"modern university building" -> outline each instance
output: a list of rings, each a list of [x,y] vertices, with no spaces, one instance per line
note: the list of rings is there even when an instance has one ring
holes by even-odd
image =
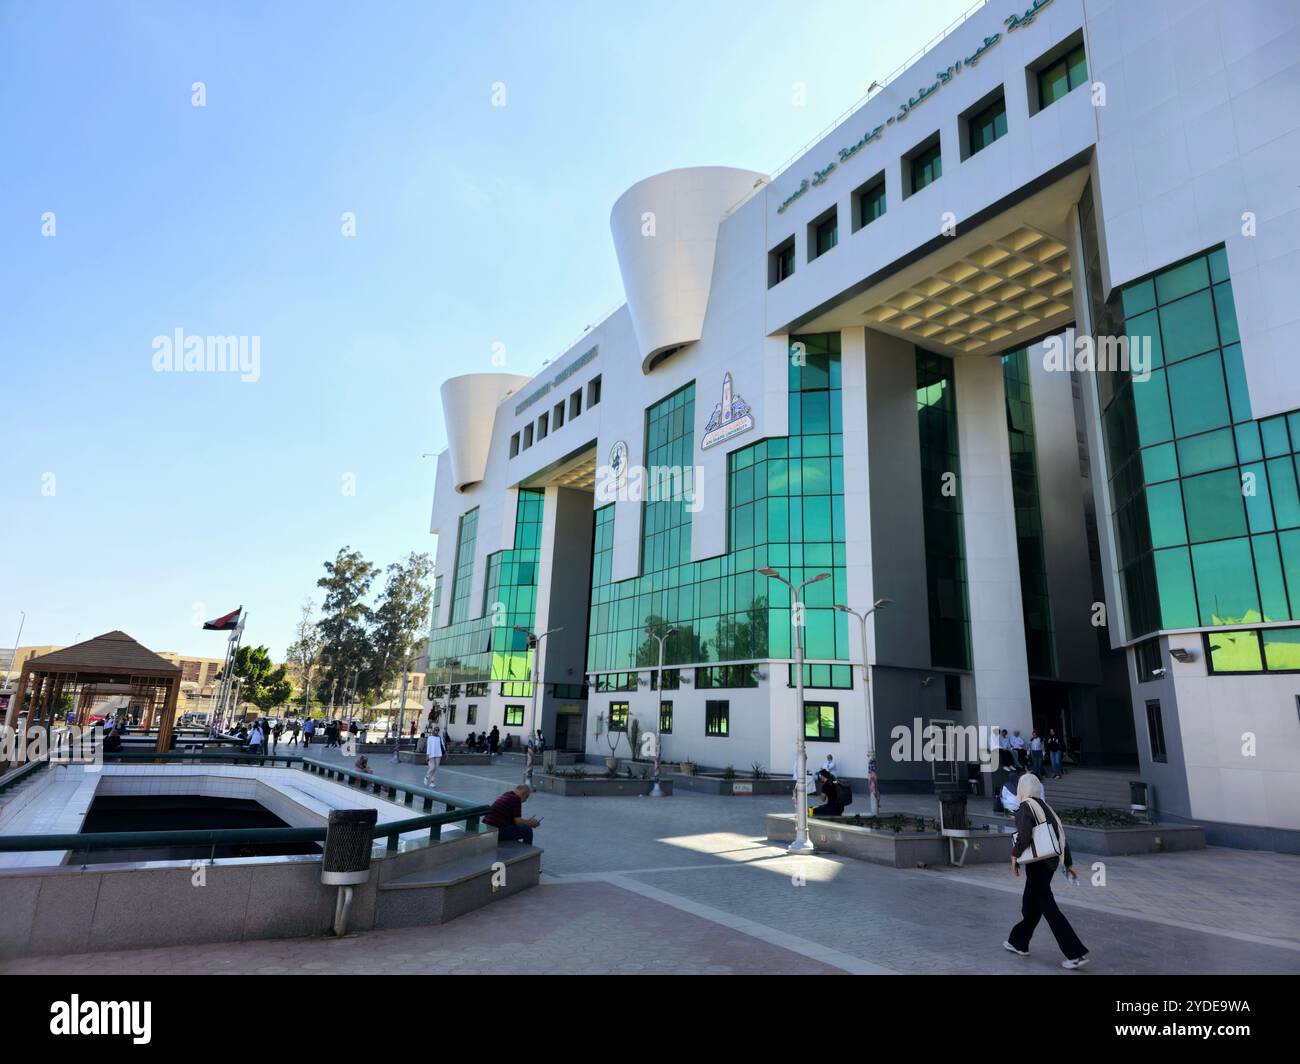
[[[542,642],[537,722],[551,746],[607,757],[611,729],[655,729],[657,638],[668,629],[661,711],[666,759],[790,772],[797,724],[790,593],[758,570],[769,566],[805,589],[805,731],[813,764],[832,751],[848,776],[865,776],[871,714],[885,794],[968,775],[961,760],[896,757],[891,729],[916,722],[1058,731],[1085,764],[1125,766],[1152,785],[1161,815],[1205,823],[1210,841],[1296,850],[1300,836],[1300,355],[1300,7],[1292,0],[990,0],[776,177],[722,166],[671,170],[636,183],[614,203],[610,223],[627,302],[533,377],[474,372],[441,385],[449,448],[439,457],[431,527],[439,538],[428,678],[439,700],[450,695],[453,734],[493,727],[521,737],[530,721],[532,657],[524,631],[557,630]],[[888,597],[865,625],[871,684],[864,685],[859,622],[836,604],[862,612]]]

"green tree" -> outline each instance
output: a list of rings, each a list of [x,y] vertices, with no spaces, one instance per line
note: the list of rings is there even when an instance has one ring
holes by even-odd
[[[385,585],[373,614],[369,635],[372,657],[359,690],[380,700],[384,691],[399,677],[405,664],[416,654],[418,643],[426,636],[432,600],[431,578],[434,560],[425,553],[411,553],[404,559],[387,567]]]
[[[360,676],[373,656],[369,632],[373,612],[366,602],[372,583],[380,570],[365,559],[360,552],[345,546],[338,551],[335,560],[324,563],[326,575],[317,580],[317,586],[326,590],[318,629],[323,642],[320,661],[324,667],[319,690],[327,701],[330,691],[336,688],[339,701],[345,700],[356,675],[360,691]]]
[[[239,693],[240,702],[253,702],[264,714],[283,704],[292,696],[292,685],[287,678],[285,666],[275,666],[266,646],[241,647],[236,653],[232,667],[233,675],[241,681]]]
[[[324,646],[324,638],[315,619],[315,605],[309,598],[303,602],[300,620],[296,627],[294,642],[286,649],[286,664],[295,670],[302,694],[304,715],[308,713],[313,675],[320,664]]]

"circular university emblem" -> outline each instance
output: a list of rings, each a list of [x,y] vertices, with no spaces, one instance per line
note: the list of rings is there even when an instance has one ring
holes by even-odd
[[[621,485],[625,479],[626,475],[628,459],[628,444],[624,441],[617,441],[611,448],[609,455],[609,467],[615,483]]]

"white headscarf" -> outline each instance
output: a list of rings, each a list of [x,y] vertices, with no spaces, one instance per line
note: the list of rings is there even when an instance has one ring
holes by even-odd
[[[1043,790],[1041,782],[1035,774],[1026,772],[1021,776],[1017,785],[1016,798],[1022,802],[1028,798],[1043,799]]]

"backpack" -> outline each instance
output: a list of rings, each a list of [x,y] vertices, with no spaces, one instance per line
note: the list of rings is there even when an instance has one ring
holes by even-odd
[[[834,782],[834,786],[837,802],[843,806],[847,806],[851,804],[853,800],[853,796],[851,788],[848,783],[837,778]]]

